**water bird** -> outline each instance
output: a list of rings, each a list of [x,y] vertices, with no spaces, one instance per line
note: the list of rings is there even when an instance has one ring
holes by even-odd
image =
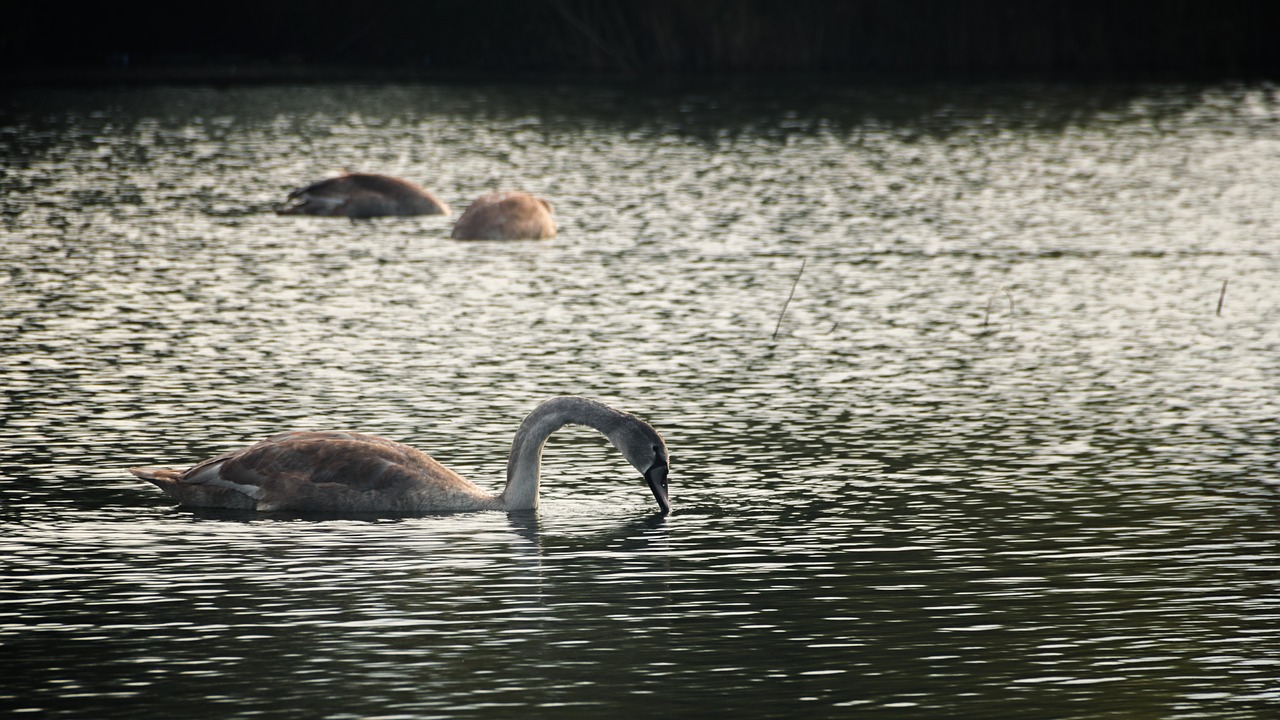
[[[471,203],[455,223],[450,237],[461,240],[511,240],[546,239],[555,237],[557,230],[552,204],[527,192],[513,191],[501,191],[483,195]]]
[[[498,495],[490,494],[418,449],[378,437],[346,431],[294,431],[274,435],[253,445],[214,457],[185,470],[150,467],[130,468],[131,474],[153,483],[184,506],[276,511],[400,514],[493,510],[533,510],[539,505],[541,451],[550,435],[567,424],[589,426],[602,433],[643,476],[664,514],[669,512],[668,477],[669,454],[662,438],[653,427],[633,415],[584,397],[562,396],[543,401],[519,425],[508,457],[506,488]]]
[[[381,174],[365,173],[346,173],[341,175],[321,180],[294,190],[288,195],[287,204],[277,209],[277,214],[345,217],[359,219],[383,216],[445,215],[452,213],[450,207],[424,188],[405,180]]]

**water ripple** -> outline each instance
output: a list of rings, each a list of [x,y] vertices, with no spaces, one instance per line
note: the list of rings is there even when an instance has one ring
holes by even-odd
[[[561,85],[22,91],[1,106],[0,393],[0,640],[1,708],[49,717],[434,717],[657,715],[844,716],[1255,718],[1274,715],[1278,585],[1277,293],[1277,98],[1268,86],[799,88],[720,91]],[[659,426],[672,449],[674,515],[655,516],[644,485],[600,437],[566,429],[548,445],[543,506],[537,515],[484,513],[391,520],[190,513],[123,473],[131,464],[185,464],[288,427],[351,427],[412,443],[495,490],[516,422],[545,395],[589,394],[633,410]],[[268,214],[289,188],[339,168],[388,171],[424,183],[456,207],[495,187],[521,187],[551,198],[562,233],[550,243],[451,243],[444,217],[349,222]]]

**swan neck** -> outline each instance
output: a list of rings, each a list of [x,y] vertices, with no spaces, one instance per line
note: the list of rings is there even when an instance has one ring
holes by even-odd
[[[537,509],[540,486],[540,467],[543,448],[550,435],[567,424],[590,426],[607,435],[624,414],[597,402],[580,397],[558,397],[543,403],[527,416],[516,431],[508,461],[506,486],[501,496],[503,508],[507,511]]]

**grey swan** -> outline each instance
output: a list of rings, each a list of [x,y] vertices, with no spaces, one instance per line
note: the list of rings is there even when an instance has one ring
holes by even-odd
[[[385,175],[368,173],[347,173],[336,177],[328,178],[294,190],[288,195],[287,204],[275,210],[279,214],[342,217],[357,219],[385,216],[444,215],[452,213],[449,206],[425,189],[405,180]]]
[[[450,237],[460,240],[521,240],[546,239],[554,237],[557,231],[553,207],[549,202],[528,193],[516,191],[503,191],[483,195],[471,203],[455,223]]]
[[[585,425],[600,431],[644,477],[663,514],[669,513],[668,476],[669,454],[662,438],[651,425],[632,415],[585,397],[565,396],[545,400],[526,417],[516,431],[508,460],[506,486],[501,494],[492,495],[415,448],[378,437],[343,431],[296,431],[277,434],[246,448],[235,450],[183,470],[150,467],[130,468],[131,473],[154,484],[187,507],[244,509],[267,512],[284,511],[346,513],[413,514],[489,510],[532,510],[538,508],[541,452],[550,434],[568,424]]]

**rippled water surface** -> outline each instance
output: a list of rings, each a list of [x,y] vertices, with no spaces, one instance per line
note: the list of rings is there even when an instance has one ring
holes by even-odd
[[[0,707],[15,717],[756,717],[1269,718],[1280,712],[1280,101],[1271,86],[1012,86],[843,88],[796,83],[731,89],[573,86],[334,87],[17,92],[0,101],[0,424]],[[584,393],[636,412],[661,430],[673,452],[673,516],[660,517],[640,477],[595,433],[566,428],[548,445],[541,511],[397,519],[235,516],[185,511],[123,469],[137,464],[183,465],[284,428],[356,428],[417,445],[484,486],[497,490],[516,423],[545,396]],[[424,184],[457,209],[490,188],[527,188],[555,203],[562,234],[548,242],[464,243],[448,240],[449,218],[352,221],[271,215],[289,188],[339,169],[391,172]]]

